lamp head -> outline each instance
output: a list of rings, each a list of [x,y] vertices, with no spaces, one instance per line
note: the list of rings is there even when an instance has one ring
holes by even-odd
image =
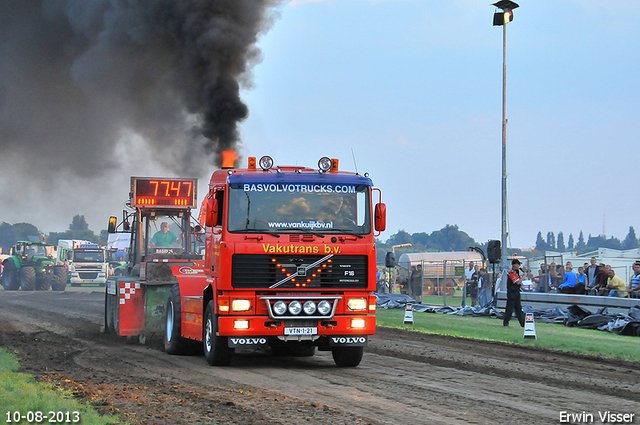
[[[520,6],[516,3],[509,0],[501,0],[492,4],[503,11],[501,12],[496,11],[494,14],[493,23],[494,26],[501,26],[507,24],[513,20],[513,9],[514,9]]]

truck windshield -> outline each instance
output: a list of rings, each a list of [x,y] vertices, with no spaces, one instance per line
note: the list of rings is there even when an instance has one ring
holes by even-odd
[[[87,262],[104,263],[104,251],[99,249],[75,249],[74,252],[74,262]]]
[[[367,234],[371,232],[370,213],[370,196],[369,185],[333,185],[330,191],[326,190],[326,186],[314,185],[286,185],[263,183],[265,184],[231,184],[228,198],[228,229],[232,232],[262,232],[266,233],[277,232],[341,233]]]

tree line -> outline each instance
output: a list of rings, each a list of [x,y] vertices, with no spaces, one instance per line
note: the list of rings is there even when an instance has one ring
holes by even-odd
[[[577,241],[574,240],[573,234],[570,233],[566,243],[563,232],[559,232],[557,238],[553,232],[547,232],[546,239],[543,238],[542,232],[538,232],[536,240],[535,249],[542,252],[547,251],[556,251],[560,252],[569,251],[576,251],[580,254],[587,252],[596,250],[599,248],[607,248],[619,250],[625,250],[639,248],[640,242],[637,237],[633,226],[630,226],[628,234],[622,242],[618,238],[612,237],[608,238],[604,235],[592,236],[590,233],[587,240],[581,230]]]
[[[380,264],[385,262],[386,252],[392,251],[395,245],[411,244],[411,246],[397,248],[395,251],[397,260],[403,253],[412,253],[446,251],[466,251],[468,247],[475,246],[480,247],[486,252],[487,241],[483,244],[479,244],[465,232],[460,230],[457,225],[447,225],[441,229],[430,233],[422,232],[410,234],[404,230],[400,230],[395,234],[391,236],[384,242],[377,238],[375,239],[377,256],[376,262]]]
[[[395,245],[411,244],[412,245],[395,249],[397,259],[402,253],[465,251],[471,246],[480,247],[486,253],[487,242],[480,244],[465,232],[460,230],[457,225],[447,225],[441,229],[431,233],[421,232],[410,234],[404,230],[400,230],[385,241],[375,238],[378,264],[384,263],[386,252],[392,251]],[[3,221],[0,225],[0,247],[3,253],[7,253],[12,245],[19,240],[46,240],[48,244],[56,245],[60,239],[77,239],[86,240],[106,246],[108,236],[107,229],[103,230],[97,235],[90,229],[83,215],[75,215],[67,230],[63,232],[52,232],[45,236],[37,227],[29,223],[9,224]],[[634,229],[631,225],[628,233],[623,242],[614,237],[608,238],[602,235],[594,236],[589,234],[586,240],[581,230],[576,242],[571,232],[565,242],[564,232],[560,231],[557,236],[552,232],[547,232],[546,239],[542,237],[542,232],[538,232],[534,250],[532,256],[541,256],[546,251],[576,251],[580,254],[602,248],[608,248],[620,250],[634,249],[640,247],[640,242],[637,237]],[[519,250],[511,248],[509,255]]]
[[[57,245],[60,239],[71,239],[86,240],[90,242],[106,245],[108,236],[107,230],[102,230],[98,236],[90,229],[83,215],[75,215],[67,231],[61,232],[52,232],[45,236],[35,225],[28,223],[21,223],[11,224],[4,222],[0,223],[0,249],[4,254],[8,253],[10,248],[18,241],[41,240],[52,245]]]

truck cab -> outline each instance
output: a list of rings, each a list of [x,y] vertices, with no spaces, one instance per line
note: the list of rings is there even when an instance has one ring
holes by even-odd
[[[82,284],[97,284],[101,286],[105,285],[109,271],[109,266],[104,247],[85,240],[61,240],[58,241],[57,258],[57,263],[66,266],[68,282],[73,286],[79,286]]]

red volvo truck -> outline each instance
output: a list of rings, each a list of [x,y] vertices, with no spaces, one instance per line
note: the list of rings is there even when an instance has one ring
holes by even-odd
[[[275,165],[269,156],[260,159],[250,158],[246,169],[228,168],[213,173],[200,213],[205,235],[204,259],[171,265],[171,283],[139,280],[115,284],[113,289],[131,285],[139,298],[137,312],[128,313],[139,326],[131,335],[158,332],[155,318],[149,317],[149,311],[164,315],[164,347],[169,354],[181,354],[197,343],[202,345],[206,360],[210,365],[228,365],[237,347],[269,347],[272,351],[293,355],[310,356],[317,350],[331,351],[337,366],[352,367],[360,364],[369,335],[375,334],[375,295],[376,250],[373,237],[385,229],[386,208],[368,175],[339,171],[337,159],[321,158],[316,169]],[[132,320],[120,315],[119,322]]]

